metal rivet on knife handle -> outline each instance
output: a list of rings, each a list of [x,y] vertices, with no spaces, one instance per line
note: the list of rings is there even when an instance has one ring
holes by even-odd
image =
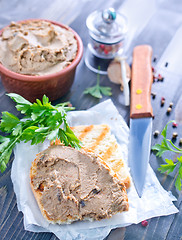
[[[151,103],[151,88],[153,80],[152,67],[151,69],[152,48],[148,45],[142,45],[134,48],[133,55],[132,74],[131,81],[131,99],[130,114],[130,118],[139,118],[152,117],[153,113]],[[142,91],[140,94],[137,93],[140,88]],[[141,108],[137,108],[138,104],[139,105],[143,106]],[[134,80],[133,82],[132,80],[133,78]],[[144,88],[145,90],[144,92],[143,90]]]
[[[138,104],[134,107],[137,107],[135,108],[139,110],[143,107],[142,106],[141,104]]]
[[[137,94],[141,94],[142,93],[142,89],[137,89],[136,92]]]

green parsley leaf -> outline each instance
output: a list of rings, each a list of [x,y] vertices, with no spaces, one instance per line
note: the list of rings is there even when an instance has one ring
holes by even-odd
[[[5,132],[9,132],[7,133],[11,132],[14,127],[20,122],[19,118],[18,118],[14,115],[12,113],[6,112],[2,112],[2,117],[1,121],[0,126],[1,131]]]
[[[6,95],[8,96],[12,99],[18,104],[29,105],[33,104],[21,96],[15,93],[10,93]]]
[[[179,169],[179,175],[182,180],[182,164],[181,162]]]
[[[175,121],[171,121],[167,123],[163,130],[161,134],[163,137],[161,144],[155,144],[152,148],[153,151],[156,151],[156,156],[162,157],[160,156],[162,156],[164,152],[168,151],[176,153],[181,155],[178,157],[174,163],[170,158],[170,160],[166,158],[166,160],[165,158],[166,164],[162,164],[158,170],[162,173],[167,172],[167,174],[168,174],[174,171],[174,170],[178,165],[178,174],[175,183],[175,187],[180,191],[181,191],[182,173],[182,149],[178,147],[169,139],[167,139],[167,131],[168,125]]]
[[[27,113],[27,112],[31,105],[31,102],[30,102],[21,96],[15,93],[10,93],[6,95],[10,96],[9,97],[17,103],[16,107],[18,111],[19,111],[23,114]]]
[[[11,113],[7,112],[3,112],[0,126],[0,130],[10,135],[4,137],[0,135],[0,169],[2,172],[5,171],[6,167],[11,155],[13,149],[18,142],[22,141],[26,142],[31,141],[32,145],[44,142],[46,138],[54,142],[57,138],[67,146],[69,145],[78,149],[81,147],[79,139],[74,135],[67,122],[67,112],[75,108],[67,106],[70,103],[61,103],[54,106],[49,101],[48,97],[44,95],[41,102],[38,98],[36,102],[32,103],[28,101],[21,96],[15,93],[6,94],[10,97],[16,102],[16,109],[26,116],[20,119]]]
[[[97,77],[97,84],[95,86],[87,88],[84,90],[84,94],[89,94],[94,97],[99,99],[102,98],[102,95],[109,96],[111,96],[112,95],[111,88],[109,87],[100,86],[100,75],[98,72]],[[100,70],[100,67],[98,67],[98,70]]]
[[[84,94],[89,94],[96,98],[102,98],[101,91],[100,90],[100,86],[98,85],[95,86],[90,88],[85,89]]]
[[[10,140],[10,139],[6,137],[0,136],[0,143],[1,141],[0,148],[0,152],[2,155],[2,152],[8,147]]]
[[[182,162],[182,155],[179,157],[177,157],[177,159],[181,164]]]
[[[14,128],[12,132],[12,135],[17,136],[20,134],[21,136],[22,131],[22,127],[21,123],[18,123]]]
[[[164,146],[163,141],[160,146],[160,144],[157,144],[152,147],[152,150],[157,151],[156,156],[157,156],[161,157],[163,153],[167,151],[169,149],[165,147],[167,146]]]
[[[157,169],[162,173],[167,172],[168,174],[172,172],[173,172],[174,168],[176,167],[178,163],[174,163],[170,158],[170,160],[166,159],[165,160],[167,164],[163,164],[159,166],[161,167]]]
[[[100,87],[100,90],[103,95],[107,96],[111,96],[112,95],[111,88],[109,87]]]

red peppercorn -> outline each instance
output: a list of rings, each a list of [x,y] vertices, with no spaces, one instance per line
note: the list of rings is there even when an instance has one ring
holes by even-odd
[[[155,70],[153,66],[152,68],[152,72],[155,72]]]
[[[142,223],[142,227],[143,225],[144,227],[148,226],[148,222],[149,221],[146,220],[142,221],[141,225]]]
[[[165,79],[160,75],[162,74],[158,74],[158,78],[157,76],[159,82],[160,80],[161,82]]]
[[[174,127],[172,128],[177,128],[178,124],[175,122],[173,122],[172,126]]]
[[[165,100],[165,98],[163,96],[161,99],[161,107],[164,106]]]
[[[104,52],[106,55],[110,52],[106,49],[105,48]]]
[[[105,49],[105,45],[104,44],[100,44],[99,48],[100,46],[100,49],[104,50]]]

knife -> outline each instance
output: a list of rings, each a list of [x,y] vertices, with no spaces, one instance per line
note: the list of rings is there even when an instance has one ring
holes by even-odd
[[[133,53],[132,73],[131,82],[131,94],[130,117],[130,132],[129,155],[129,163],[133,180],[139,197],[141,198],[145,182],[149,159],[150,153],[151,138],[152,128],[152,122],[153,112],[151,104],[151,88],[153,80],[152,70],[151,63],[152,54],[152,50],[151,46],[147,45],[139,45],[134,48]]]

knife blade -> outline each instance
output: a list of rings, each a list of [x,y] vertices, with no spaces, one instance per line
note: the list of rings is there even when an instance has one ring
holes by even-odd
[[[150,151],[152,128],[152,122],[153,112],[151,104],[151,88],[153,80],[152,70],[151,63],[152,54],[152,50],[151,46],[147,45],[139,45],[134,48],[133,53],[132,73],[131,82],[131,94],[130,117],[130,132],[129,155],[129,163],[134,184],[138,194],[141,198],[145,182],[148,165],[150,155]]]

